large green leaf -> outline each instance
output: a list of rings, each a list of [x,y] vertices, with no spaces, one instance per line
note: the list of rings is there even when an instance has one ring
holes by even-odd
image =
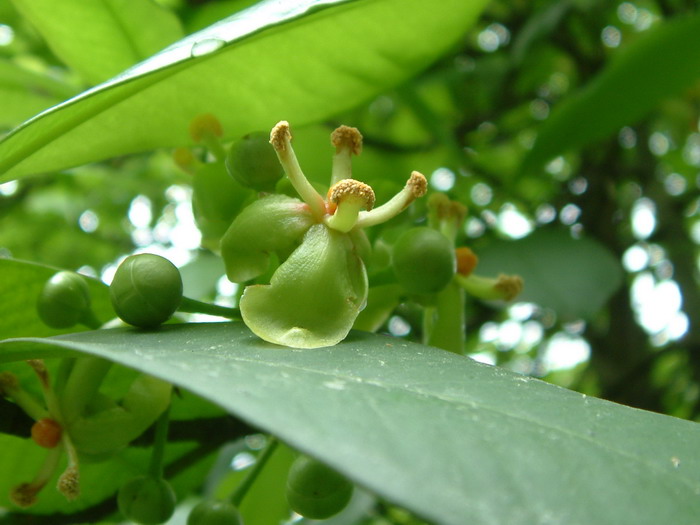
[[[622,268],[619,262],[609,250],[592,238],[574,239],[566,230],[544,229],[520,240],[495,242],[478,251],[479,259],[477,273],[494,276],[499,273],[516,274],[524,278],[524,289],[517,299],[553,309],[563,320],[589,319],[593,317],[622,283]]]
[[[700,14],[667,21],[650,30],[622,51],[605,69],[577,94],[556,107],[551,116],[540,128],[535,144],[524,160],[521,168],[524,172],[536,169],[543,163],[569,149],[578,148],[616,133],[621,127],[635,123],[663,99],[673,96],[700,78]]]
[[[28,70],[6,59],[0,59],[0,127],[13,127],[24,120],[45,109],[60,102],[65,98],[75,95],[75,90],[55,80]]]
[[[95,0],[88,2],[80,0],[13,0],[14,5],[24,18],[30,21],[42,35],[56,55],[91,84],[99,83],[157,52],[184,36],[180,23],[175,15],[150,0]]]
[[[215,113],[222,122],[227,138],[235,138],[253,130],[268,129],[284,118],[296,126],[325,119],[367,100],[390,87],[401,83],[441,55],[467,31],[487,1],[443,0],[439,9],[421,0],[334,0],[274,1],[268,0],[184,39],[116,77],[28,121],[0,142],[0,172],[7,178],[60,169],[110,157],[156,148],[190,144],[188,125],[192,118],[201,113]]]
[[[260,342],[240,322],[166,326],[155,332],[116,329],[59,336],[47,339],[27,338],[0,342],[0,360],[67,355],[77,351],[101,356],[169,380],[199,394],[258,427],[271,431],[292,446],[316,455],[372,491],[437,523],[453,525],[476,524],[656,525],[660,523],[695,525],[700,514],[700,457],[697,453],[700,425],[591,398],[444,351],[391,338],[355,332],[344,342],[328,349],[295,350]]]

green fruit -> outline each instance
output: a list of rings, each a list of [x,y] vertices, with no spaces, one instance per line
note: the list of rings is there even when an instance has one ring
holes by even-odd
[[[110,288],[110,297],[116,313],[123,321],[134,326],[145,328],[155,327],[169,319],[179,306],[182,299],[183,287],[182,280],[178,269],[168,260],[160,256],[152,254],[138,254],[127,257],[121,264],[116,272]]]
[[[89,289],[83,277],[73,272],[63,271],[54,275],[44,286],[39,296],[37,304],[38,315],[45,324],[52,328],[61,329],[73,326],[84,318],[89,313],[90,303]]]
[[[398,281],[408,293],[419,294],[434,294],[444,289],[456,273],[456,262],[454,249],[450,241],[442,234],[436,230],[426,227],[417,227],[404,232],[397,240],[394,246],[392,260],[395,275]]]
[[[234,179],[244,186],[260,191],[273,192],[277,182],[285,174],[278,160],[275,152],[269,143],[269,137],[267,133],[257,132],[245,136],[233,144],[229,150],[225,161],[228,172]]]
[[[174,514],[176,499],[174,492],[169,483],[163,479],[149,476],[141,476],[130,480],[120,488],[117,497],[118,508],[125,517],[139,524],[154,525],[166,522]]]
[[[234,505],[228,502],[213,500],[205,500],[196,505],[189,514],[187,521],[187,525],[242,525],[243,522],[240,514]]]
[[[353,486],[348,480],[338,473],[320,462],[307,456],[299,456],[292,465],[288,476],[286,488],[286,497],[292,510],[304,517],[311,519],[325,519],[341,511],[346,507],[352,496]]]

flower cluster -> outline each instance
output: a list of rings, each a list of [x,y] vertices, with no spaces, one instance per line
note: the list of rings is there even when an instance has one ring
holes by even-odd
[[[361,152],[363,138],[357,129],[342,125],[331,134],[331,143],[335,146],[330,189],[325,198],[316,190],[302,172],[291,144],[292,138],[287,121],[282,121],[273,128],[269,139],[289,180],[300,198],[277,195],[268,195],[252,203],[238,215],[222,238],[221,247],[228,277],[232,282],[243,283],[267,273],[273,257],[283,262],[277,267],[268,284],[253,284],[246,287],[240,301],[241,314],[245,323],[256,335],[269,342],[297,348],[313,348],[333,345],[344,339],[367,301],[368,287],[367,275],[362,256],[370,246],[362,229],[382,223],[396,216],[415,200],[426,193],[427,181],[421,173],[413,172],[400,192],[383,205],[376,207],[374,191],[370,186],[352,178],[351,157]]]

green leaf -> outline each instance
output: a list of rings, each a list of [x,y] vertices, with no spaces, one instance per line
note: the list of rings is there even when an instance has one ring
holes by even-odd
[[[521,171],[526,172],[534,170],[550,159],[570,149],[582,147],[618,132],[622,126],[634,124],[662,100],[677,94],[700,78],[700,14],[670,20],[649,31],[620,52],[609,65],[575,96],[570,98],[554,109],[550,118],[541,126],[534,146],[522,162]]]
[[[155,332],[116,329],[59,336],[47,339],[25,338],[0,342],[0,360],[20,359],[30,355],[68,355],[77,351],[101,356],[171,381],[200,395],[297,448],[319,458],[363,486],[437,524],[453,525],[506,523],[510,525],[545,523],[624,525],[696,525],[700,509],[700,457],[697,453],[700,425],[599,400],[433,348],[375,335],[355,333],[336,347],[308,350],[281,349],[258,340],[240,322],[165,326]]]
[[[58,330],[50,328],[39,319],[36,309],[36,303],[43,286],[53,275],[61,269],[24,261],[0,258],[0,296],[2,300],[0,304],[0,337],[7,338],[28,334],[33,334],[37,336],[45,336],[80,330],[79,326],[68,329]],[[107,285],[95,279],[85,277],[90,291],[93,311],[100,321],[105,322],[115,317],[111,304]]]
[[[73,96],[76,92],[72,88],[46,76],[28,70],[6,59],[0,59],[0,127],[13,127],[26,119],[43,110],[60,102],[67,97]]]
[[[174,14],[150,0],[95,0],[88,2],[77,0],[12,0],[17,10],[39,31],[55,54],[65,63],[82,76],[91,84],[99,83],[157,52],[184,36],[179,20]]]
[[[237,138],[251,131],[268,130],[279,120],[288,119],[294,126],[321,121],[357,105],[411,77],[444,53],[469,29],[487,1],[443,0],[440,10],[421,0],[313,0],[277,2],[269,0],[187,37],[118,76],[28,121],[0,142],[0,171],[5,179],[65,168],[116,156],[157,148],[192,144],[187,129],[192,118],[203,113],[213,113],[221,120],[227,139]]]
[[[622,269],[620,263],[610,251],[598,242],[589,238],[575,239],[566,231],[544,229],[520,240],[496,242],[478,250],[479,262],[475,272],[480,275],[495,276],[501,273],[520,275],[524,281],[524,289],[516,300],[535,303],[543,307],[553,308],[563,320],[589,319],[593,317],[622,283]]]

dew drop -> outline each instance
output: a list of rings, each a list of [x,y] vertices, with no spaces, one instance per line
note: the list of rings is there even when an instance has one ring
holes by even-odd
[[[225,41],[221,39],[215,38],[208,38],[196,42],[192,45],[191,52],[191,57],[200,57],[214,52],[220,49],[225,45]]]

